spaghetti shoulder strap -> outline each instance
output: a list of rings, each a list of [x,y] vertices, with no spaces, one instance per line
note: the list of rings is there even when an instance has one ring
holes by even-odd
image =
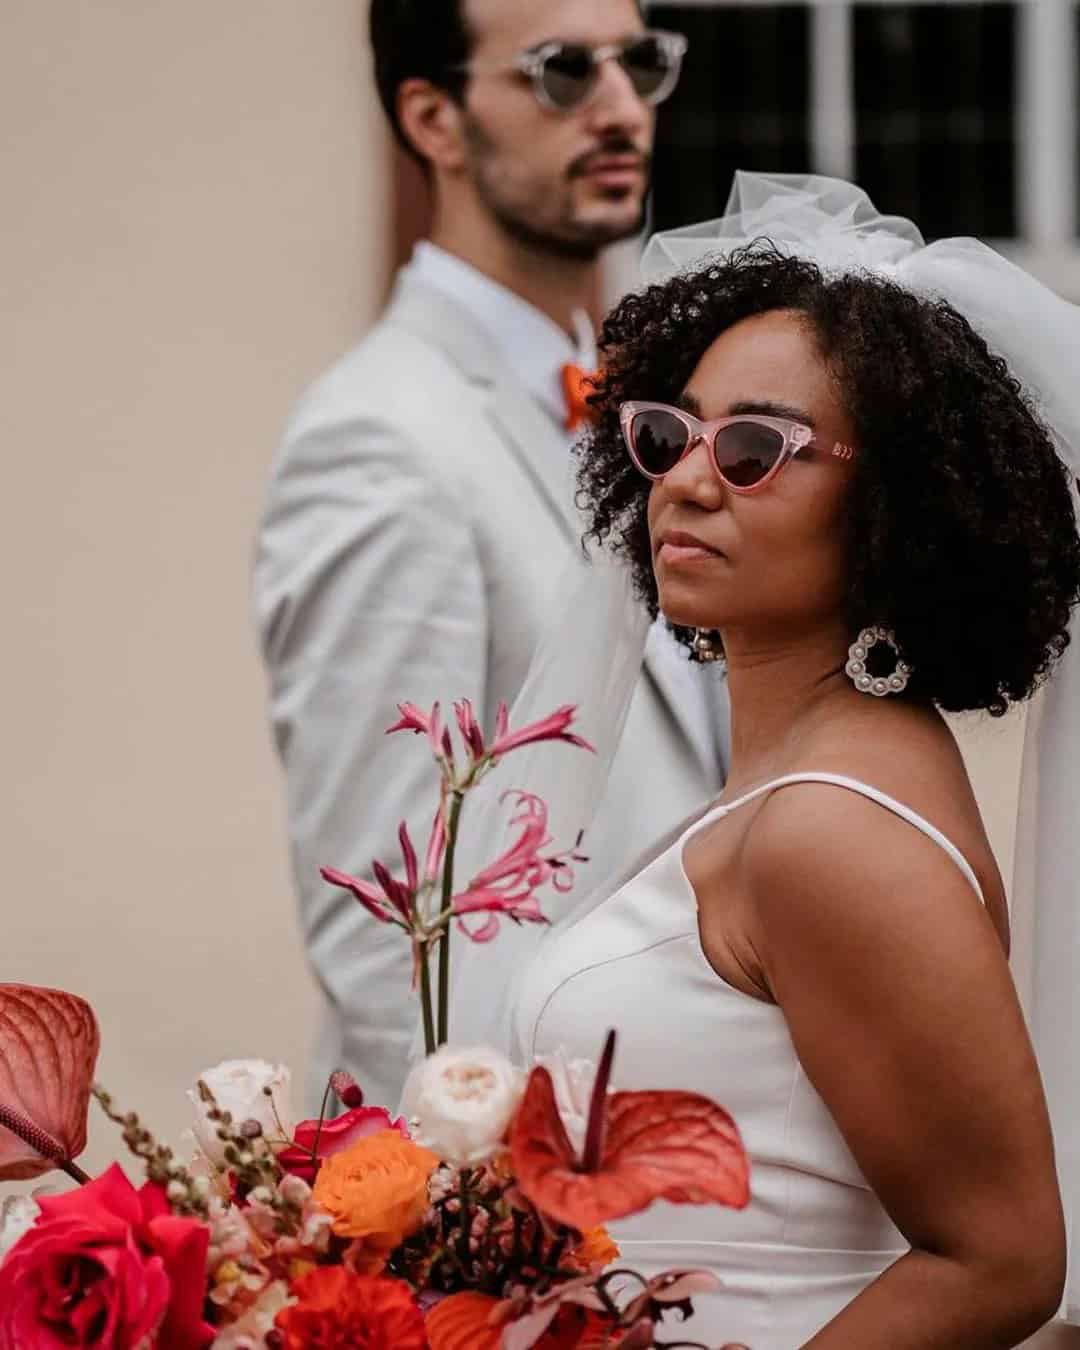
[[[730,802],[719,805],[709,810],[686,831],[681,840],[683,844],[710,823],[725,816],[745,804],[777,789],[792,784],[815,782],[833,785],[856,793],[874,801],[913,826],[937,844],[952,860],[973,888],[981,903],[986,904],[981,887],[972,866],[953,842],[926,819],[907,806],[870,785],[849,777],[825,772],[790,773],[760,786]]]

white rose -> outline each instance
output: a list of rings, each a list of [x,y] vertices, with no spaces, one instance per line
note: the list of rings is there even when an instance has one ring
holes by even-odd
[[[535,1063],[545,1068],[551,1077],[559,1114],[576,1154],[580,1157],[583,1151],[597,1066],[593,1061],[582,1059],[569,1059],[561,1046],[555,1053],[536,1057]]]
[[[415,1067],[406,1082],[402,1104],[403,1115],[419,1122],[417,1141],[437,1153],[444,1160],[458,1167],[472,1166],[493,1156],[502,1142],[524,1088],[524,1075],[496,1051],[485,1047],[462,1049],[445,1047]]]
[[[264,1137],[276,1147],[283,1147],[292,1139],[293,1127],[289,1096],[290,1072],[284,1065],[274,1065],[262,1060],[235,1060],[224,1062],[202,1074],[201,1078],[213,1094],[218,1107],[231,1115],[234,1130],[247,1120],[255,1120],[261,1125]],[[197,1143],[207,1158],[219,1168],[225,1165],[223,1141],[218,1138],[216,1125],[209,1118],[207,1104],[202,1101],[197,1086],[187,1092],[195,1109],[194,1132]]]
[[[15,1195],[7,1198],[0,1205],[0,1265],[14,1245],[35,1225],[41,1211],[33,1197],[23,1195]]]

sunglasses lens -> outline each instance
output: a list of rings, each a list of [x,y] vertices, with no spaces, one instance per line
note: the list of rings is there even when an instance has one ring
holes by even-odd
[[[784,450],[784,437],[779,430],[750,421],[731,423],[717,434],[714,449],[715,460],[722,477],[735,487],[750,487],[762,481],[776,465]]]
[[[647,475],[660,477],[672,470],[683,455],[688,442],[688,430],[682,421],[672,413],[658,410],[639,413],[632,419],[631,430],[632,448],[640,467]]]
[[[588,94],[595,78],[595,65],[590,48],[574,44],[565,44],[549,54],[543,62],[541,80],[546,94],[552,105],[563,110],[571,109],[580,103]]]
[[[638,96],[647,102],[656,101],[670,92],[674,56],[658,38],[649,36],[625,46],[621,60],[622,65]]]

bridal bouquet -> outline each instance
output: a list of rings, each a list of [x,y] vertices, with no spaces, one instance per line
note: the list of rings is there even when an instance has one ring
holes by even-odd
[[[400,827],[403,878],[376,861],[369,882],[326,868],[325,880],[350,892],[378,922],[399,926],[411,944],[428,1054],[409,1076],[401,1118],[365,1101],[360,1086],[344,1071],[332,1075],[318,1120],[293,1121],[287,1069],[259,1061],[230,1061],[203,1075],[192,1090],[194,1140],[181,1158],[92,1082],[100,1038],[94,1012],[75,994],[0,984],[0,1181],[29,1180],[58,1169],[79,1185],[9,1198],[0,1209],[0,1350],[151,1350],[511,1350],[692,1345],[663,1339],[665,1321],[688,1316],[692,1297],[715,1286],[705,1272],[674,1271],[647,1278],[623,1268],[604,1225],[662,1200],[743,1206],[748,1200],[748,1163],[732,1118],[709,1099],[685,1092],[615,1092],[609,1088],[616,1035],[609,1032],[597,1064],[542,1060],[527,1075],[491,1049],[457,1049],[447,1045],[451,930],[482,944],[495,938],[501,921],[543,923],[541,892],[571,886],[579,849],[550,854],[546,804],[527,793],[514,794],[513,845],[460,889],[454,884],[454,857],[467,796],[514,748],[546,739],[588,748],[571,729],[571,706],[515,733],[501,708],[493,737],[486,743],[468,701],[455,705],[458,744],[438,714],[404,703],[395,730],[423,735],[439,768],[439,799],[422,865],[405,824]],[[85,1148],[91,1095],[115,1124],[146,1175],[137,1188],[117,1163],[92,1180],[75,1161]]]

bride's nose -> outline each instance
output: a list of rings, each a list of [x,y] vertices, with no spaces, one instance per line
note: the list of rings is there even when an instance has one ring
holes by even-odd
[[[715,510],[722,504],[724,497],[723,485],[712,463],[712,453],[710,444],[706,438],[700,434],[693,437],[679,462],[669,471],[663,480],[663,484],[669,495],[676,499],[693,501],[704,509]]]

